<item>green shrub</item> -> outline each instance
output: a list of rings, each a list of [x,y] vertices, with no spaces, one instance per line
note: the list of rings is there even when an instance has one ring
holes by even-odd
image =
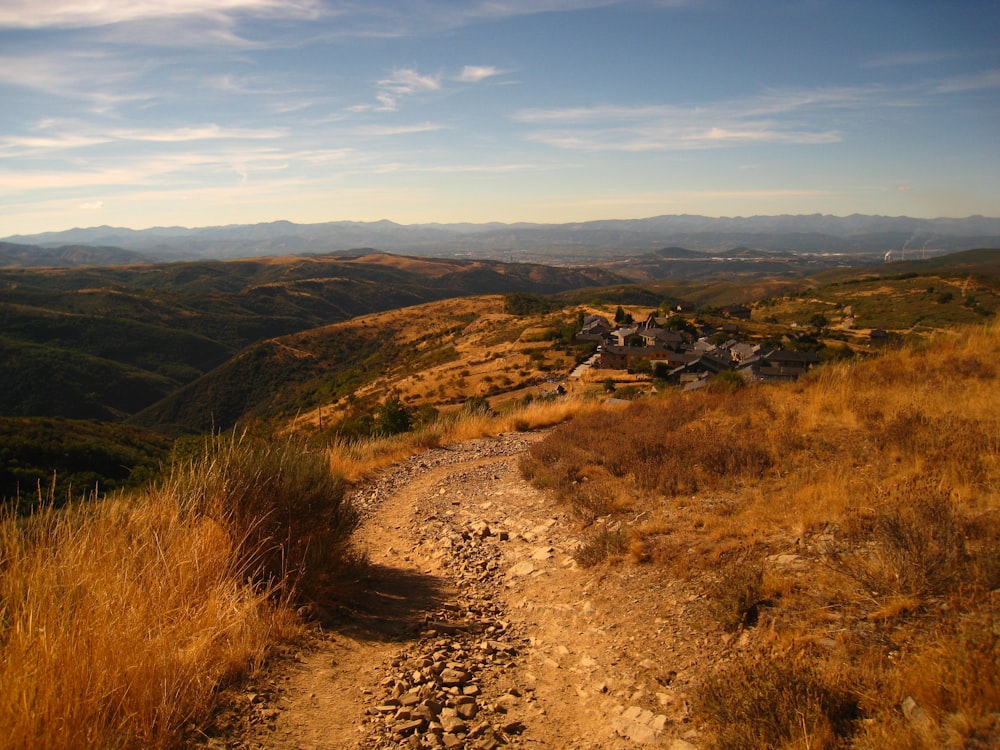
[[[374,433],[380,436],[389,436],[408,432],[412,426],[412,411],[404,405],[398,396],[390,396],[377,408],[374,420]]]

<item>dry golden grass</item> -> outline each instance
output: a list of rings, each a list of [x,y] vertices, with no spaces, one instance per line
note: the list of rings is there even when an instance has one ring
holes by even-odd
[[[184,746],[186,729],[208,717],[220,686],[254,669],[278,642],[302,633],[295,607],[302,599],[326,601],[337,598],[338,574],[350,560],[348,540],[356,518],[345,498],[342,476],[359,479],[397,460],[435,446],[489,435],[548,426],[593,407],[582,400],[539,401],[504,414],[460,413],[399,437],[340,444],[327,451],[312,451],[297,441],[276,443],[245,436],[209,439],[202,453],[173,467],[156,486],[140,494],[80,503],[60,510],[43,508],[28,518],[0,517],[0,728],[0,748],[168,748]]]
[[[0,598],[3,602],[0,689],[0,748],[177,747],[183,727],[207,715],[216,686],[258,665],[277,636],[287,634],[293,623],[287,612],[270,604],[267,592],[242,585],[233,561],[235,541],[211,518],[193,518],[169,496],[156,495],[138,502],[108,501],[66,511],[43,511],[24,523],[6,518],[0,527]]]
[[[538,486],[551,489],[595,529],[588,562],[600,561],[608,544],[606,529],[616,529],[617,564],[652,564],[700,589],[708,600],[703,625],[708,630],[752,629],[760,615],[762,636],[741,639],[739,663],[709,670],[698,703],[707,734],[718,747],[832,748],[993,747],[1000,745],[1000,639],[997,590],[1000,586],[1000,401],[997,384],[1000,332],[990,325],[946,333],[919,346],[887,351],[878,359],[824,366],[792,386],[749,387],[734,393],[670,393],[617,411],[581,415],[533,447],[522,468]]]
[[[386,467],[431,448],[509,432],[523,432],[548,427],[565,421],[578,414],[595,411],[599,408],[593,402],[578,398],[565,397],[556,399],[533,401],[526,405],[498,414],[459,410],[417,430],[387,437],[362,440],[338,440],[327,450],[332,473],[352,482],[359,481]]]
[[[219,686],[255,668],[278,641],[298,635],[301,627],[292,607],[297,590],[324,591],[324,574],[336,570],[353,517],[322,456],[310,456],[297,445],[263,444],[244,438],[231,441],[214,440],[201,457],[175,467],[159,485],[141,494],[81,503],[61,510],[42,509],[28,518],[0,518],[0,728],[0,748],[166,748],[183,746],[185,727],[207,717]]]

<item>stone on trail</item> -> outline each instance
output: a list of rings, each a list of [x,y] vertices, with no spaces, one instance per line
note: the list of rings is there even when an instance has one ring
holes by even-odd
[[[523,577],[532,574],[536,569],[532,562],[526,560],[516,564],[509,569],[509,574],[516,577]]]
[[[625,737],[638,744],[651,744],[655,743],[665,727],[666,718],[663,714],[655,715],[650,711],[637,706],[630,706],[612,721],[612,729],[620,736]]]
[[[450,668],[445,668],[440,674],[440,680],[442,685],[446,687],[459,686],[464,684],[468,679],[468,674],[462,670]]]

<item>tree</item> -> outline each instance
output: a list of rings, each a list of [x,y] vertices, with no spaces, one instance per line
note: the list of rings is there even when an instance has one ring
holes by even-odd
[[[376,412],[374,429],[377,434],[386,436],[408,432],[412,426],[412,413],[402,402],[398,396],[391,396],[380,405]]]
[[[634,321],[632,314],[625,311],[622,306],[618,305],[615,315],[614,322],[619,325],[628,325],[633,323]]]
[[[653,375],[653,367],[651,362],[648,358],[640,357],[631,361],[628,367],[628,371],[633,374],[646,375]]]

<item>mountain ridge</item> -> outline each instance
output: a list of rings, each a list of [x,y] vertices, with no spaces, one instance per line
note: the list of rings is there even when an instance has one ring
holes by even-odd
[[[600,257],[613,250],[649,251],[668,246],[681,246],[695,251],[710,252],[744,246],[762,250],[851,254],[887,251],[937,253],[1000,245],[1000,219],[976,215],[962,218],[941,217],[932,219],[855,214],[844,217],[822,214],[739,217],[711,217],[692,215],[663,215],[640,219],[614,219],[552,224],[518,222],[401,224],[387,220],[369,222],[345,221],[299,224],[285,220],[191,228],[176,226],[137,230],[107,225],[1,238],[2,242],[34,245],[46,249],[68,245],[114,247],[144,255],[150,260],[217,259],[299,253],[339,253],[365,246],[387,251],[487,258],[518,259]]]

